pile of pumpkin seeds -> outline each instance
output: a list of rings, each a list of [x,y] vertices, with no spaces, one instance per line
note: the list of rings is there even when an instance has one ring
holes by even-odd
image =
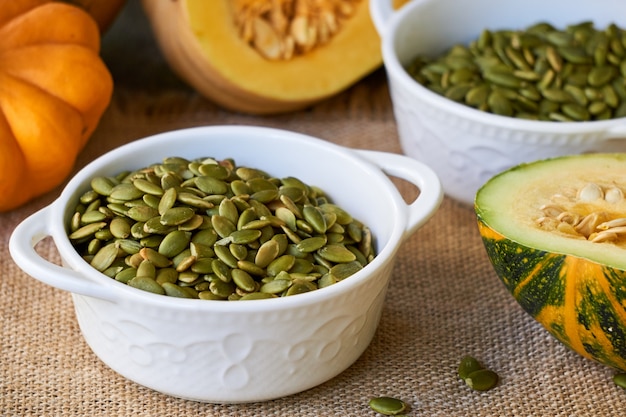
[[[159,163],[137,170],[110,177],[96,177],[91,180],[91,188],[80,197],[69,226],[69,238],[76,249],[94,268],[110,277],[134,287],[162,295],[210,300],[238,300],[268,298],[293,295],[332,285],[360,270],[374,258],[372,235],[368,227],[335,204],[317,187],[309,185],[294,177],[276,178],[259,169],[237,166],[232,159],[201,158],[192,160],[169,156]]]
[[[571,25],[560,31],[549,23],[541,22],[521,30],[483,30],[479,37],[467,45],[455,45],[439,57],[417,56],[407,68],[407,72],[418,82],[427,88],[452,100],[486,112],[524,119],[546,121],[581,121],[604,120],[626,116],[626,30],[610,23],[604,30],[595,29],[593,22],[583,22]]]

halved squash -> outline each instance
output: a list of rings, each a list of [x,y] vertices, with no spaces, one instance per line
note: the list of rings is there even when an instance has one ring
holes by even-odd
[[[520,165],[493,177],[476,193],[475,206],[479,229],[487,252],[498,276],[523,309],[535,318],[557,339],[581,355],[617,369],[626,370],[626,198],[626,154],[587,154],[555,158]]]
[[[231,110],[257,114],[281,113],[301,109],[344,90],[382,64],[379,36],[371,20],[367,0],[329,0],[327,14],[322,18],[323,10],[298,10],[314,3],[301,0],[191,0],[163,1],[143,0],[143,6],[164,56],[174,71],[199,92],[219,105]],[[277,52],[272,43],[275,38],[274,30],[281,33],[279,41],[288,45]],[[299,38],[306,38],[307,34],[315,38],[311,45],[298,47]],[[333,33],[318,19],[329,19],[332,23]]]

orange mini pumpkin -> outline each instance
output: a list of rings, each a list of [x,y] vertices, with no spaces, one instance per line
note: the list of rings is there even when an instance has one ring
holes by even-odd
[[[59,185],[71,172],[77,156],[95,129],[111,98],[113,87],[113,80],[106,66],[99,56],[100,36],[98,25],[90,15],[79,7],[47,0],[0,0],[0,211],[11,210]]]

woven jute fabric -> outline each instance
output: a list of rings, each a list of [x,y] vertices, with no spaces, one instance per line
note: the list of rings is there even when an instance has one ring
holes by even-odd
[[[317,387],[289,397],[261,403],[226,405],[200,403],[166,396],[126,380],[103,364],[83,341],[75,316],[70,294],[48,286],[26,275],[13,263],[8,250],[9,237],[16,225],[30,214],[53,201],[63,186],[12,212],[0,214],[0,416],[375,416],[368,406],[370,397],[386,395],[400,398],[410,404],[410,416],[619,416],[626,410],[626,392],[610,380],[615,371],[580,357],[560,344],[518,306],[495,275],[482,245],[472,209],[447,198],[432,219],[403,243],[398,254],[380,324],[371,345],[351,367],[333,379]],[[401,153],[384,71],[377,71],[347,91],[308,110],[280,116],[265,117],[242,115],[222,110],[184,86],[166,67],[149,35],[137,5],[131,2],[103,45],[103,52],[116,78],[116,91],[111,105],[77,163],[76,170],[108,150],[150,134],[191,126],[231,124],[270,126],[309,134],[348,147]],[[473,392],[456,375],[459,360],[469,353],[500,375],[498,387],[486,392]],[[39,252],[54,263],[61,261],[54,245],[48,238],[39,245]],[[397,188],[409,202],[418,192],[410,185],[396,179]],[[144,53],[132,54],[132,47]],[[115,30],[124,36],[114,38]]]

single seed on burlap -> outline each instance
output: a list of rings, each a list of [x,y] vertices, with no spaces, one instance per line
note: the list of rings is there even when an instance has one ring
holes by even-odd
[[[468,375],[464,380],[467,385],[471,388],[478,391],[485,391],[493,388],[497,385],[498,381],[498,376],[494,371],[487,369],[481,369],[473,372]]]

